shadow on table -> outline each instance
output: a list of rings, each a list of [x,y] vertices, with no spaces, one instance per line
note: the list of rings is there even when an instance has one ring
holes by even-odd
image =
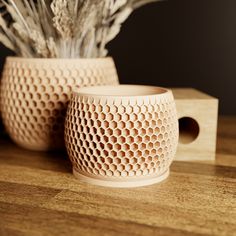
[[[22,148],[17,146],[9,137],[6,133],[2,132],[0,136],[0,163],[12,165],[32,168],[46,170],[50,170],[60,172],[72,172],[71,164],[67,154],[65,150],[45,152],[32,151],[28,150]]]

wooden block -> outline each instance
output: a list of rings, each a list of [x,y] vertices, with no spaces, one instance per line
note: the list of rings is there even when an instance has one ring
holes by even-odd
[[[199,91],[191,88],[176,88],[172,89],[174,96],[176,100],[177,110],[179,121],[179,125],[180,135],[178,148],[176,156],[176,160],[185,161],[210,161],[215,160],[216,143],[217,131],[218,109],[218,99],[215,98]]]

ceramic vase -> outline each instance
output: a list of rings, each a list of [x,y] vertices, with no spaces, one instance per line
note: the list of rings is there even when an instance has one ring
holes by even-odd
[[[169,167],[173,160],[176,151],[178,140],[178,123],[174,99],[171,91],[163,88],[147,86],[125,85],[118,86],[104,86],[78,89],[78,91],[73,93],[72,99],[69,105],[65,125],[65,137],[66,145],[70,159],[73,165],[73,172],[76,177],[83,181],[98,185],[113,187],[134,187],[147,185],[157,183],[167,178],[169,174]]]
[[[4,125],[11,138],[19,145],[28,149],[45,151],[64,147],[64,123],[67,106],[73,90],[86,86],[114,85],[118,84],[118,78],[114,63],[112,58],[96,59],[29,59],[13,57],[9,57],[6,61],[2,77],[1,86],[1,111]]]

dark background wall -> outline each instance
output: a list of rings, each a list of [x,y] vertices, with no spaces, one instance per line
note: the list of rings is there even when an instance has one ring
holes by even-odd
[[[236,114],[236,4],[236,0],[170,0],[162,2],[148,5],[136,11],[123,26],[122,30],[118,37],[109,45],[110,55],[114,57],[120,77],[121,83],[128,83],[147,84],[172,87],[194,87],[219,98],[220,100],[220,114]],[[2,66],[5,56],[9,54],[9,51],[0,46],[1,57],[0,60],[0,66]]]

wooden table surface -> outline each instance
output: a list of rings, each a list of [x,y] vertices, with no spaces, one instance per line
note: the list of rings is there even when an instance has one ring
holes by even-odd
[[[0,235],[82,235],[121,235],[204,235],[236,235],[236,117],[220,117],[219,124],[216,163],[173,162],[170,177],[164,182],[153,186],[130,189],[116,189],[97,187],[79,182],[71,175],[71,167],[65,153],[43,153],[27,151],[15,146],[6,136],[2,135],[0,139]]]

